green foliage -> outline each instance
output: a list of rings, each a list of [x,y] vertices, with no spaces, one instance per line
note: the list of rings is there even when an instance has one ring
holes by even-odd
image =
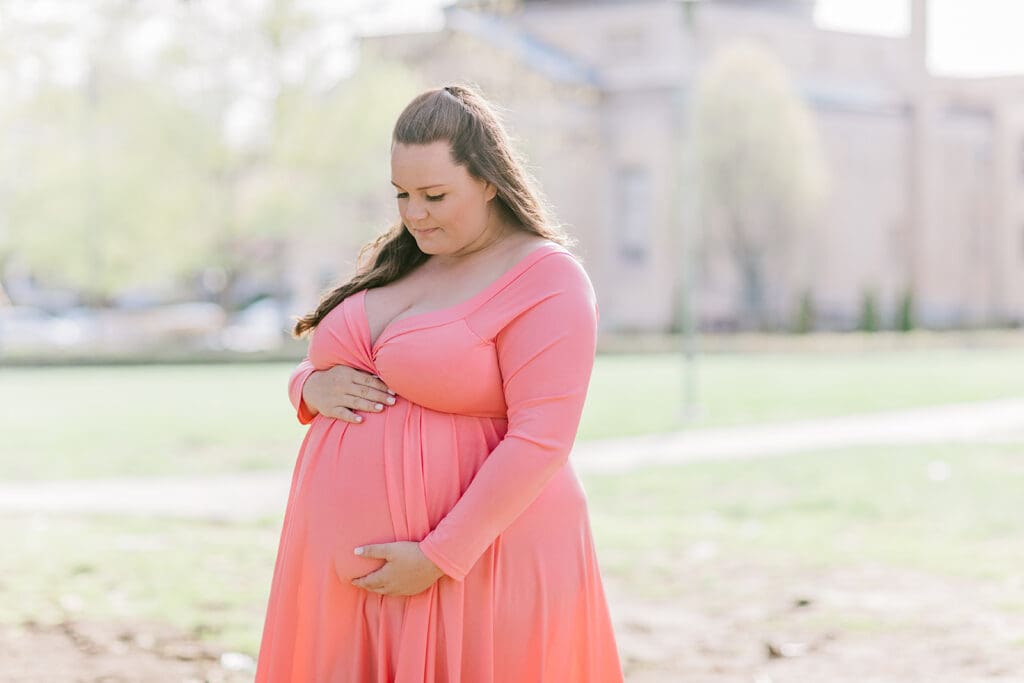
[[[393,120],[419,86],[403,66],[367,59],[352,76],[333,74],[323,67],[336,44],[319,43],[322,18],[294,2],[282,1],[232,10],[236,22],[224,23],[223,16],[203,2],[162,9],[112,2],[95,4],[91,16],[98,28],[88,36],[58,19],[34,29],[30,43],[41,59],[71,32],[82,40],[87,76],[78,84],[56,79],[47,69],[26,97],[1,105],[0,197],[0,261],[15,255],[42,281],[81,290],[100,302],[128,287],[168,285],[209,268],[222,273],[226,289],[244,273],[280,276],[281,242],[290,235],[351,230],[359,242],[382,220],[381,201],[386,196],[388,147]],[[152,60],[131,60],[130,37],[157,13],[173,12],[170,37]],[[14,39],[20,24],[0,24],[0,42]],[[0,70],[15,70],[15,61],[0,48]]]
[[[43,91],[24,109],[23,118],[30,122],[30,141],[24,144],[6,215],[12,240],[18,254],[39,277],[85,290],[101,298],[129,285],[159,282],[199,266],[211,248],[212,207],[217,199],[204,179],[204,168],[216,152],[216,134],[209,122],[146,83],[118,79],[116,87],[93,98],[74,91],[53,88]]]
[[[915,326],[914,319],[914,299],[912,289],[906,289],[901,297],[898,309],[897,325],[896,326],[899,331],[906,332],[913,330]]]
[[[795,333],[804,334],[811,332],[815,329],[816,319],[816,311],[814,302],[813,293],[809,290],[804,290],[801,294],[798,305],[796,320],[793,328]]]
[[[338,230],[336,206],[340,202],[386,196],[391,129],[400,112],[421,86],[407,69],[396,64],[367,57],[351,77],[326,94],[294,91],[281,99],[278,108],[278,123],[269,156],[273,160],[271,184],[275,190],[269,196],[294,202],[296,211],[285,225],[290,233],[313,231],[328,233]],[[357,232],[360,240],[370,237],[370,224],[379,228],[381,214],[361,217],[365,223],[347,228]]]
[[[869,289],[864,292],[862,296],[860,320],[858,327],[859,330],[867,332],[875,332],[879,330],[879,317],[877,295],[873,289]]]

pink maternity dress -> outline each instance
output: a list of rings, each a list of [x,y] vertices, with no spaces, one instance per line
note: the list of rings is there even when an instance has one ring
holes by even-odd
[[[624,680],[592,539],[585,493],[568,459],[580,418],[593,364],[598,312],[591,283],[581,265],[561,246],[545,242],[472,298],[451,307],[395,319],[371,341],[362,291],[347,298],[324,318],[310,338],[307,357],[291,376],[289,393],[301,423],[310,425],[295,466],[272,583],[255,683],[604,683]],[[376,374],[397,394],[397,403],[354,424],[310,413],[301,400],[302,384],[311,372],[341,364]],[[353,586],[349,581],[379,568],[385,561],[353,555],[358,545],[413,540],[446,574],[425,591],[415,596],[385,596]]]

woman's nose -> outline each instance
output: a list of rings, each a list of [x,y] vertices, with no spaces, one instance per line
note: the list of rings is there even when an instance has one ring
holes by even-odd
[[[417,201],[411,200],[407,203],[406,211],[407,217],[413,220],[421,220],[427,217],[428,213],[425,205]]]

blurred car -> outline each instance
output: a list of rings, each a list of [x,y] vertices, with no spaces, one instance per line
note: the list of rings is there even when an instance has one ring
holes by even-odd
[[[15,305],[0,308],[0,351],[30,351],[42,349],[73,347],[82,343],[86,336],[84,326],[81,321],[72,318],[54,315],[42,309],[29,306]]]
[[[193,301],[122,309],[107,309],[103,311],[104,329],[102,344],[105,349],[135,351],[147,349],[181,350],[209,348],[211,340],[216,339],[226,325],[227,315],[221,306],[212,302]]]
[[[288,327],[285,319],[284,308],[280,302],[271,298],[263,298],[245,308],[231,317],[228,324],[221,333],[219,340],[221,347],[237,351],[251,352],[278,349],[283,345]]]

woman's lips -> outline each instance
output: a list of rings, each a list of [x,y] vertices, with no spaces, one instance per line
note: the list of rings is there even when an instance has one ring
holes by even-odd
[[[424,229],[413,229],[417,235],[426,235],[430,234],[439,229],[435,227],[436,228]]]

